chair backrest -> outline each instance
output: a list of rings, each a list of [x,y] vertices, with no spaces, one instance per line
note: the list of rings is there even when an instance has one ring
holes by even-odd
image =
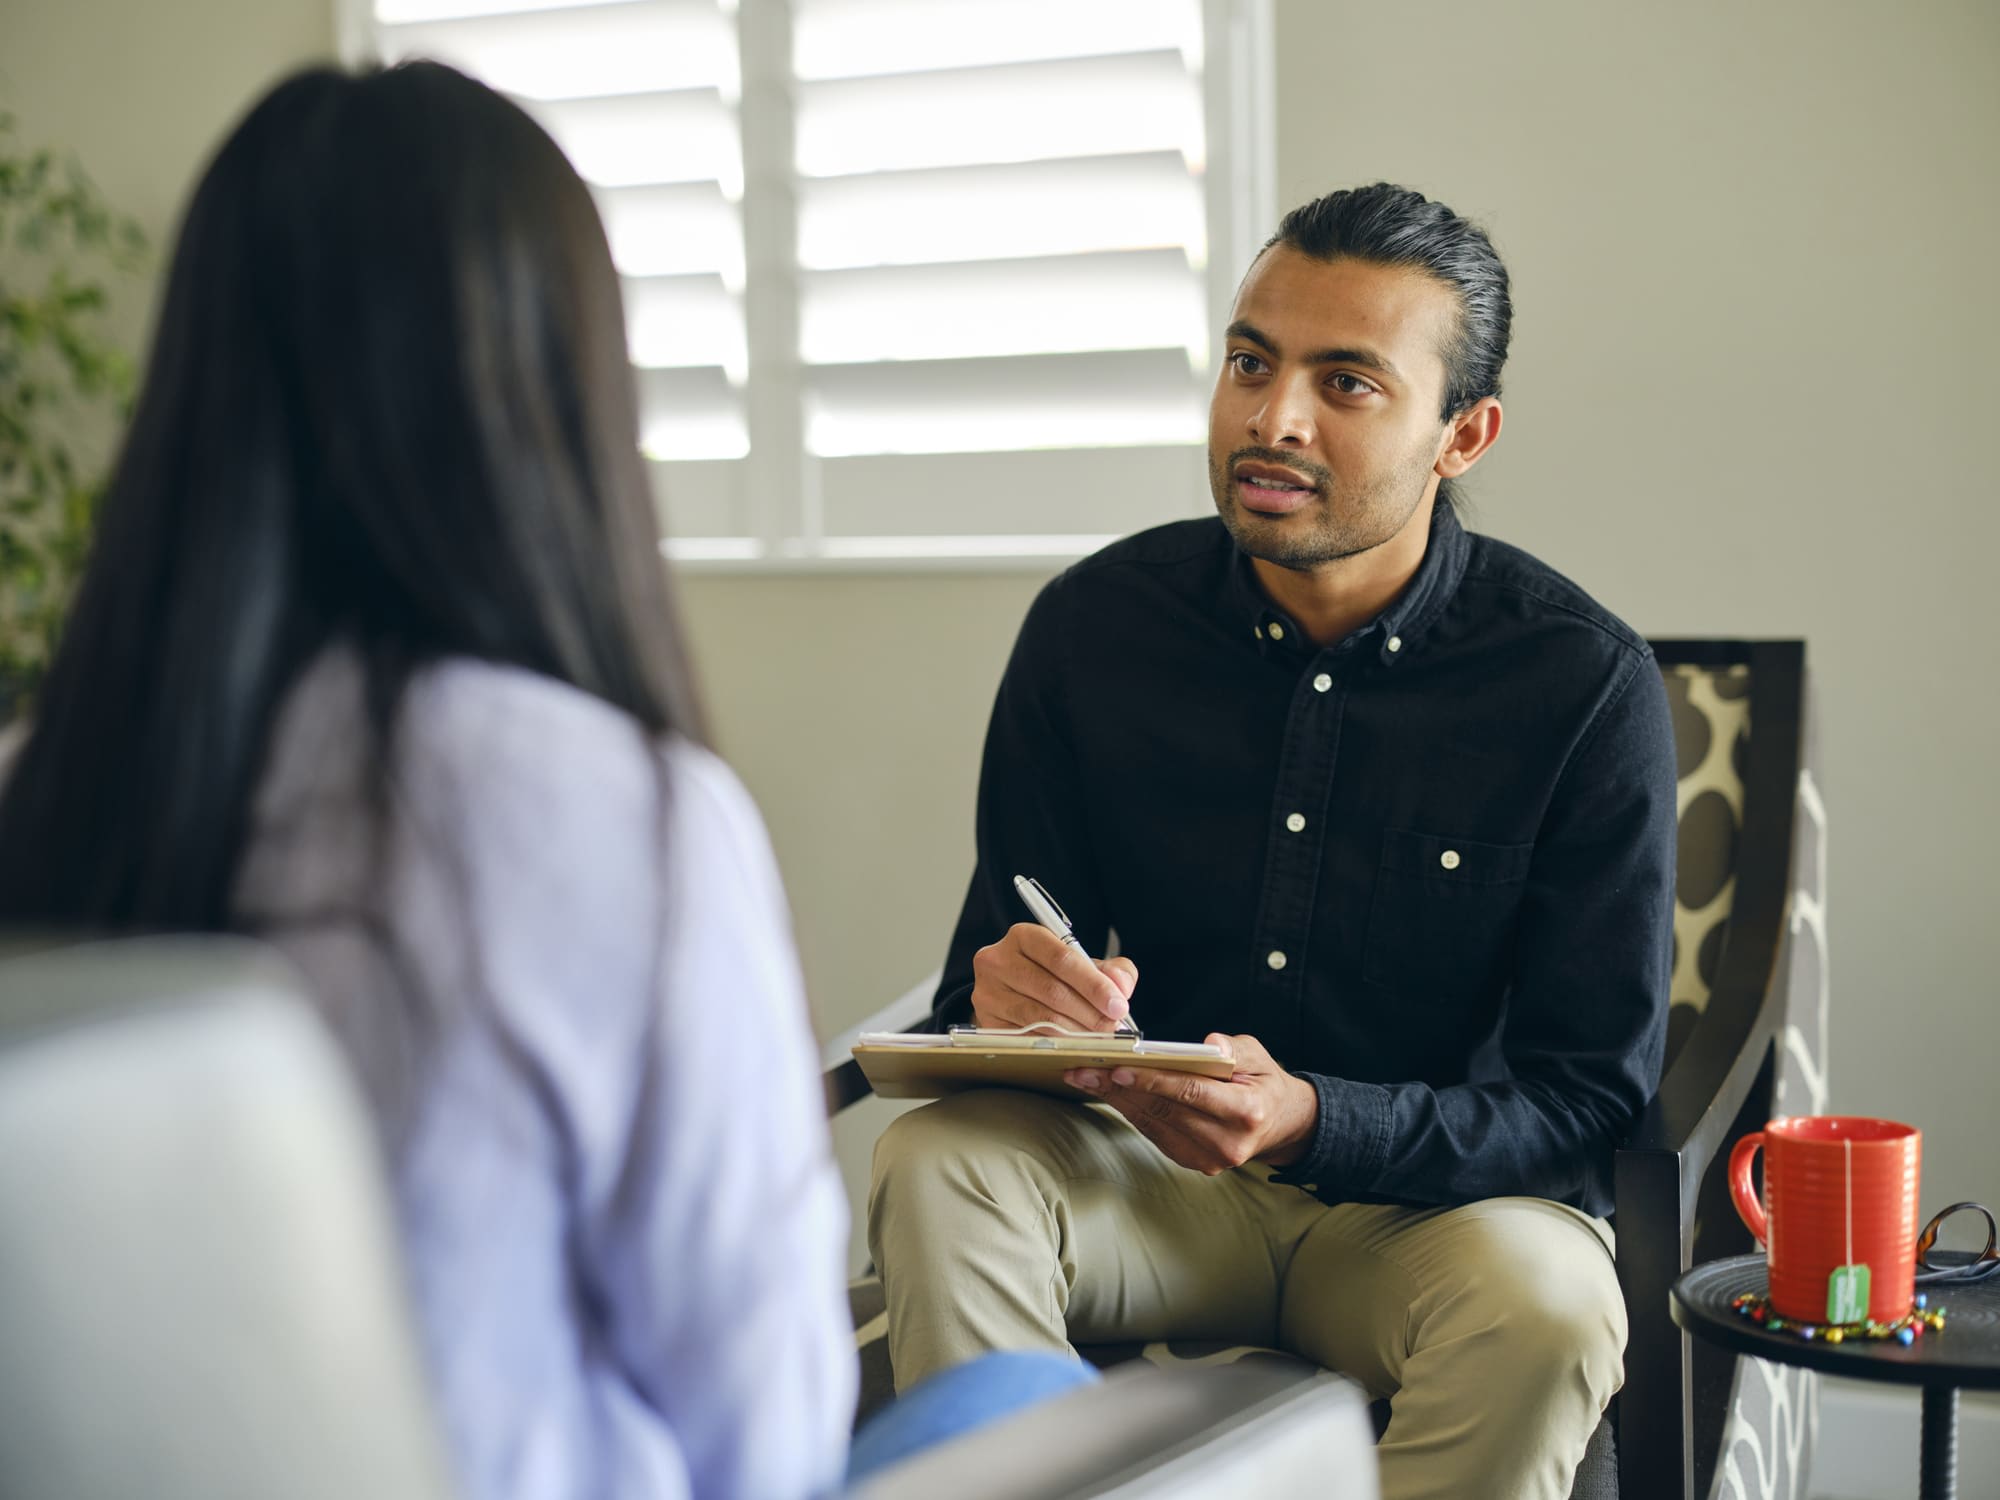
[[[1748,754],[1753,684],[1747,660],[1662,660],[1661,669],[1672,715],[1677,757],[1677,809],[1679,822],[1675,919],[1675,953],[1666,1059],[1669,1065],[1709,1003],[1731,914],[1744,812],[1744,772]]]
[[[353,1086],[286,968],[256,945],[225,939],[151,939],[78,945],[0,958],[0,1500],[61,1496],[68,1500],[442,1500],[452,1492],[407,1314],[375,1143]]]
[[[1773,1115],[1826,1110],[1825,818],[1819,792],[1802,641],[1657,640],[1652,643],[1669,693],[1679,762],[1676,939],[1665,1075],[1657,1097],[1619,1156],[1619,1262],[1631,1319],[1619,1439],[1620,1489],[1628,1495],[1707,1494],[1717,1472],[1754,1463],[1772,1500],[1801,1493],[1808,1464],[1815,1387],[1772,1366],[1761,1370],[1703,1341],[1693,1344],[1666,1318],[1666,1287],[1688,1265],[1748,1251],[1752,1244],[1728,1198],[1726,1167],[1732,1143]]]

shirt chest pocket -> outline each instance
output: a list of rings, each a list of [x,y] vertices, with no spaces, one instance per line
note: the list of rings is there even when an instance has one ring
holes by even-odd
[[[1516,920],[1534,846],[1502,845],[1406,830],[1386,831],[1369,914],[1363,969],[1364,979],[1413,999],[1428,997],[1462,999],[1498,992],[1512,964]]]

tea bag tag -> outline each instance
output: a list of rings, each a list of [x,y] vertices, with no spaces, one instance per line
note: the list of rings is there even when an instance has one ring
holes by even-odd
[[[1831,1324],[1860,1323],[1866,1319],[1870,1293],[1870,1268],[1866,1263],[1837,1266],[1829,1277],[1826,1321]]]
[[[1846,1138],[1843,1142],[1845,1162],[1845,1227],[1846,1263],[1835,1267],[1829,1277],[1826,1321],[1831,1324],[1860,1323],[1866,1319],[1870,1295],[1871,1269],[1867,1263],[1854,1263],[1852,1239],[1852,1140]]]

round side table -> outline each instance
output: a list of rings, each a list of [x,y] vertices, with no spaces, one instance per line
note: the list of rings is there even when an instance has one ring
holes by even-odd
[[[1921,1287],[1931,1306],[1946,1310],[1943,1330],[1925,1333],[1907,1347],[1895,1341],[1848,1340],[1836,1345],[1768,1331],[1733,1310],[1732,1299],[1744,1293],[1768,1295],[1766,1258],[1760,1253],[1706,1263],[1685,1273],[1672,1286],[1670,1311],[1675,1323],[1694,1336],[1741,1354],[1851,1378],[1921,1386],[1923,1394],[1919,1500],[1955,1500],[1959,1389],[2000,1389],[2000,1275],[1979,1282]],[[1972,1257],[1967,1253],[1933,1251],[1932,1260],[1941,1265],[1967,1263]]]

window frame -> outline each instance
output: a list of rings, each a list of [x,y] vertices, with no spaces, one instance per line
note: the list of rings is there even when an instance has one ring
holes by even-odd
[[[1122,534],[1114,530],[1053,534],[1008,531],[875,537],[829,534],[825,526],[821,458],[807,450],[806,373],[798,338],[802,270],[798,265],[791,0],[717,0],[736,16],[741,87],[736,110],[743,171],[741,222],[745,262],[743,309],[749,376],[742,389],[749,448],[735,472],[741,536],[665,535],[661,553],[686,571],[705,574],[950,573],[1046,572],[1088,554]],[[1211,337],[1209,364],[1196,378],[1211,381],[1238,280],[1275,224],[1275,71],[1272,0],[1201,0],[1204,46],[1201,83],[1207,154],[1202,193],[1209,250],[1202,284]],[[338,53],[350,66],[377,55],[373,0],[333,0]],[[1208,513],[1207,494],[1197,485],[1160,507],[1160,522]],[[1066,451],[1079,467],[1104,466],[1107,483],[1115,483],[1118,448],[1079,448]],[[655,460],[650,464],[663,491],[672,491],[676,460]],[[997,495],[976,497],[997,519],[1006,501]]]

